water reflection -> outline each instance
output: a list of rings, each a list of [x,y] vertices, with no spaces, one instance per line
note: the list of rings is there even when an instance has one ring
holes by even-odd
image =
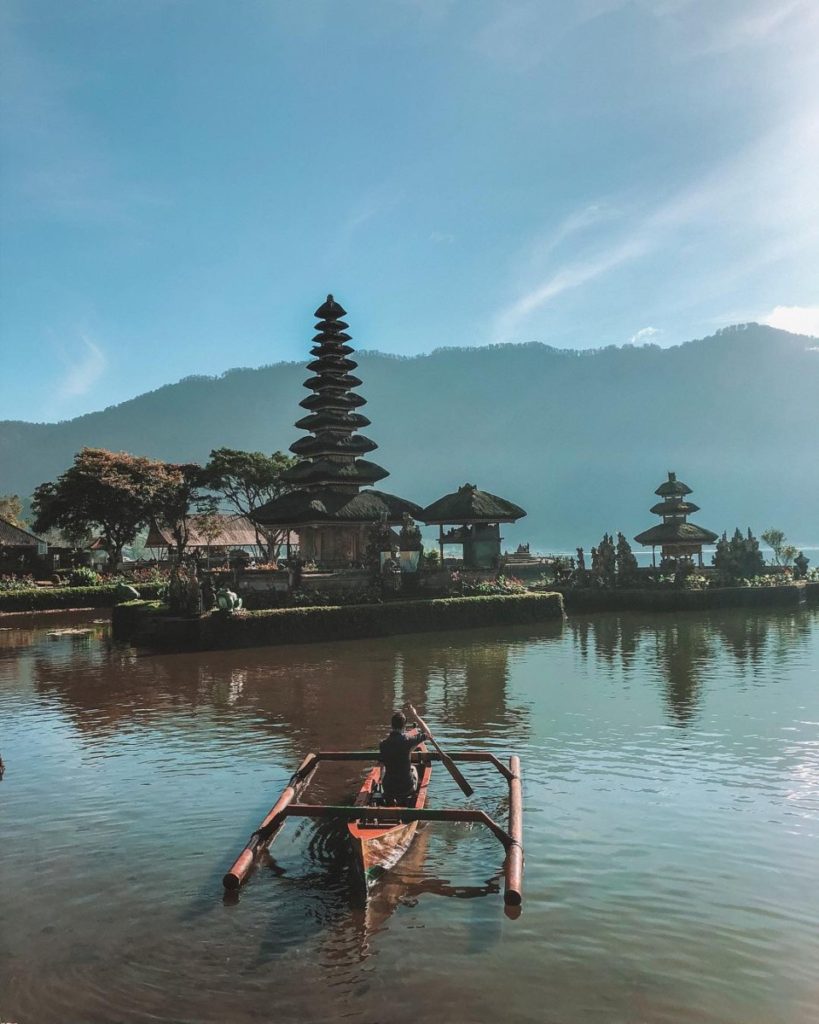
[[[571,620],[564,629],[482,631],[298,648],[147,657],[109,643],[104,628],[88,636],[16,630],[0,635],[0,746],[10,767],[2,784],[3,883],[0,887],[0,1016],[49,1024],[66,1018],[102,1024],[118,1019],[249,1023],[275,1013],[278,1020],[416,1021],[422,1019],[600,1022],[604,1020],[808,1024],[816,1007],[819,773],[815,687],[819,632],[816,612],[778,612],[762,616],[737,612],[709,616],[626,616]],[[394,704],[416,703],[450,744],[520,752],[524,763],[527,864],[524,914],[514,925],[503,917],[497,874],[504,854],[494,838],[481,830],[437,823],[419,831],[417,841],[364,908],[357,899],[342,829],[293,820],[233,905],[224,905],[219,878],[307,748],[372,746]],[[496,818],[504,817],[502,780],[468,767],[481,804]],[[349,797],[361,768],[318,778],[312,798]],[[436,804],[462,800],[444,772],[434,781]]]
[[[809,641],[816,613],[806,608],[776,613],[749,613],[743,610],[727,611],[708,616],[689,613],[648,617],[641,615],[604,615],[568,621],[577,649],[584,660],[594,660],[608,671],[615,667],[621,668],[626,678],[635,671],[644,672],[646,663],[652,664],[663,685],[670,721],[684,727],[697,715],[701,705],[703,688],[715,672],[721,671],[723,654],[728,652],[738,669],[770,672],[771,666],[781,666]]]
[[[87,734],[107,734],[136,722],[142,726],[157,725],[164,717],[207,710],[215,723],[228,721],[252,734],[284,736],[296,761],[308,750],[372,748],[386,729],[393,708],[411,703],[423,709],[435,704],[436,712],[446,718],[445,730],[457,737],[525,733],[528,710],[509,701],[509,660],[515,649],[514,638],[494,639],[491,633],[471,634],[467,632],[347,645],[258,649],[178,655],[147,655],[108,640],[104,626],[97,625],[91,634],[61,636],[62,644],[38,644],[30,657],[31,678],[38,694],[58,702],[78,729]],[[560,637],[560,627],[550,635]]]

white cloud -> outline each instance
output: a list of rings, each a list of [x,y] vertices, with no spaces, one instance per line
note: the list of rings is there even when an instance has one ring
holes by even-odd
[[[637,331],[630,339],[631,344],[644,344],[648,343],[662,333],[660,330],[652,326],[648,326]]]
[[[819,336],[819,306],[806,307],[794,306],[777,306],[761,320],[764,324],[794,333],[815,336]]]
[[[66,372],[58,388],[58,398],[63,401],[86,395],[101,378],[107,367],[107,358],[100,346],[85,333],[81,333],[79,348],[72,353],[64,353],[62,357],[66,367]]]
[[[455,234],[437,231],[432,231],[429,237],[429,240],[437,244],[452,244],[455,240]]]
[[[547,280],[525,292],[522,296],[502,309],[495,317],[494,333],[496,341],[513,340],[526,318],[563,293],[586,284],[621,265],[635,259],[647,250],[642,239],[635,237],[583,260],[576,261],[562,267],[552,274]]]

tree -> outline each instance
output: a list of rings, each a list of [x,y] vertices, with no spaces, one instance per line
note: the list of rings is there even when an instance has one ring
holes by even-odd
[[[199,465],[162,463],[157,474],[155,492],[151,502],[152,512],[158,523],[165,527],[171,534],[174,540],[176,565],[181,564],[190,536],[190,517],[193,511],[202,507],[203,498],[201,492],[203,470]]]
[[[212,511],[201,512],[197,517],[196,525],[198,534],[206,541],[206,565],[209,570],[210,566],[210,548],[223,531],[223,524],[221,519],[216,511]]]
[[[619,532],[617,536],[616,555],[617,584],[621,586],[626,586],[636,581],[638,569],[638,562],[627,539],[623,533]]]
[[[0,517],[14,525],[23,528],[25,524],[22,518],[22,503],[20,497],[15,494],[8,494],[6,495],[0,495]]]
[[[761,533],[761,539],[772,548],[774,555],[774,564],[778,566],[787,566],[794,560],[797,554],[797,548],[793,545],[787,544],[785,535],[783,531],[775,528],[770,528]]]
[[[614,587],[616,580],[616,550],[612,539],[606,532],[596,549],[592,547],[592,575],[599,586]]]
[[[93,531],[99,532],[104,550],[108,553],[110,567],[114,570],[121,560],[123,547],[133,541],[139,529],[147,523],[152,513],[163,464],[146,458],[95,448],[84,448],[74,457],[74,464],[54,482],[43,483],[35,490],[32,506],[35,515],[34,532],[58,528],[70,541],[85,538]]]
[[[263,505],[287,492],[291,489],[281,478],[282,473],[293,466],[297,460],[278,451],[269,456],[261,452],[247,452],[225,448],[212,450],[203,472],[202,481],[205,486],[218,493],[231,509],[254,522],[257,544],[271,558],[284,533],[278,530],[267,532],[254,520],[254,512]]]

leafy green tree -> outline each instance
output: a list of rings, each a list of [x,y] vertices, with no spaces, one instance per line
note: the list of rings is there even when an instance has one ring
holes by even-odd
[[[254,512],[263,505],[287,492],[291,489],[281,478],[282,473],[296,464],[296,459],[278,451],[268,456],[261,452],[248,452],[226,448],[212,450],[203,472],[202,483],[218,494],[225,503],[237,513],[248,518],[254,523],[257,544],[270,558],[281,540],[283,531],[267,532],[254,521]]]
[[[18,527],[24,527],[25,524],[22,518],[22,503],[20,497],[15,494],[9,494],[5,495],[0,495],[0,517]]]
[[[617,568],[616,549],[612,538],[606,532],[597,547],[592,549],[592,576],[600,587],[613,587],[616,582],[616,572]]]
[[[122,452],[117,453],[98,448],[84,448],[74,457],[74,464],[54,482],[46,482],[36,488],[32,504],[35,515],[34,530],[38,532],[56,528],[70,540],[85,538],[92,532],[98,532],[113,570],[121,561],[123,547],[133,541],[140,527],[146,524],[152,515],[163,464],[156,461]]]
[[[195,464],[182,464],[162,463],[157,474],[155,491],[151,501],[152,513],[157,522],[169,531],[174,540],[176,565],[180,565],[190,538],[191,515],[196,511],[206,511],[205,500],[201,492],[203,477],[203,468]]]
[[[798,553],[797,548],[793,545],[786,543],[786,538],[783,531],[775,528],[769,528],[761,534],[761,539],[773,550],[774,556],[774,564],[778,566],[787,566],[794,560]]]

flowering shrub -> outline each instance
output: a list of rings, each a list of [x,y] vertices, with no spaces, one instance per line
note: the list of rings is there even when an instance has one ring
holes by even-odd
[[[293,593],[289,603],[290,607],[317,607],[373,604],[382,603],[382,596],[380,586],[371,586],[358,588],[345,593],[329,593],[317,590],[300,590]]]
[[[142,567],[136,567],[127,569],[109,578],[111,582],[123,582],[131,584],[136,583],[160,583],[165,582],[169,579],[170,569],[166,566],[146,566]]]
[[[471,575],[462,571],[456,570],[451,572],[448,593],[452,596],[485,596],[526,593],[527,587],[517,578],[500,575],[493,579],[486,579],[478,575]]]
[[[72,570],[68,576],[66,584],[70,587],[80,587],[97,586],[101,584],[102,580],[101,576],[95,571],[88,567],[79,567]]]
[[[36,585],[34,578],[30,575],[23,576],[7,575],[0,575],[0,592],[10,592],[34,588]]]

